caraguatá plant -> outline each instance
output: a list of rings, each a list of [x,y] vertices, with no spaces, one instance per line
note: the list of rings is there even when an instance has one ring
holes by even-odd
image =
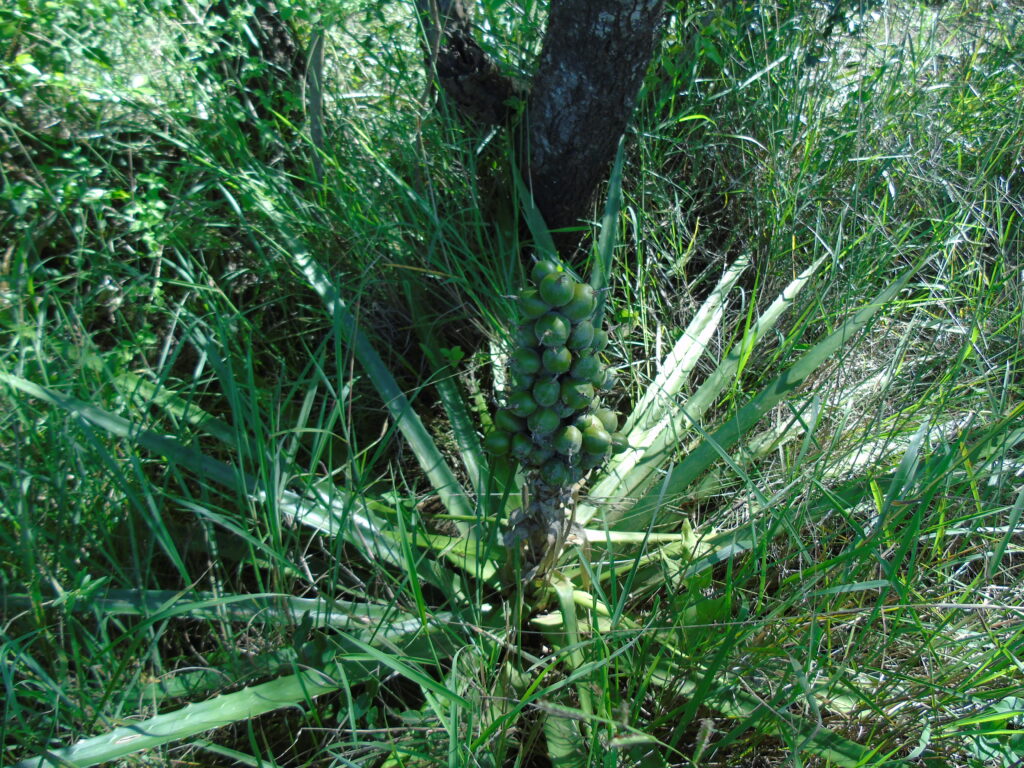
[[[550,259],[539,260],[531,271],[532,285],[523,289],[518,296],[520,322],[513,336],[513,348],[509,356],[510,386],[494,419],[494,428],[485,438],[485,448],[494,455],[509,455],[520,463],[526,475],[522,507],[510,522],[505,544],[524,547],[526,579],[543,575],[557,557],[573,523],[572,511],[578,490],[587,472],[600,466],[625,443],[615,436],[619,424],[616,412],[601,405],[600,392],[613,389],[615,378],[601,357],[608,342],[608,332],[600,327],[597,298],[591,284],[575,279],[563,266]]]

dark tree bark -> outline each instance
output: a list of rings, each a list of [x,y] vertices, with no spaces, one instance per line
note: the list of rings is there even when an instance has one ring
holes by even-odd
[[[537,71],[529,92],[525,119],[514,128],[524,177],[549,228],[568,228],[590,218],[595,192],[606,176],[618,142],[625,129],[657,41],[665,0],[551,0],[548,25]],[[471,0],[416,0],[427,41],[428,64],[436,73],[441,87],[461,113],[477,123],[500,126],[515,114],[509,107],[510,101],[527,98],[527,89],[512,78],[472,40]],[[555,237],[558,248],[567,257],[579,245],[580,234],[571,232]]]
[[[539,66],[532,85],[522,137],[527,158],[524,176],[550,229],[572,227],[590,216],[595,191],[606,175],[618,141],[625,129],[656,44],[663,8],[663,0],[552,0]],[[579,237],[571,236],[555,240],[562,248]]]
[[[525,120],[515,127],[524,177],[550,229],[569,228],[590,217],[596,189],[605,177],[619,139],[625,129],[657,41],[665,0],[551,0],[548,23],[539,64],[529,93]],[[510,118],[509,101],[526,96],[525,88],[501,72],[500,66],[485,54],[472,39],[468,0],[417,0],[427,37],[429,62],[436,71],[440,85],[463,114],[479,123],[500,124]],[[555,237],[558,248],[567,257],[578,245],[581,237],[572,231]]]

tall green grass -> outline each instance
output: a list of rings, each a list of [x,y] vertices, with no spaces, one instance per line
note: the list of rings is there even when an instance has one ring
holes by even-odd
[[[505,173],[503,143],[433,108],[406,9],[354,4],[286,7],[303,36],[327,25],[324,177],[320,183],[303,129],[279,119],[251,128],[232,106],[231,92],[197,56],[220,31],[172,8],[135,16],[98,0],[76,8],[29,4],[0,18],[19,35],[0,63],[3,200],[0,511],[4,765],[89,764],[408,765],[1011,765],[1022,758],[1022,396],[1022,30],[1012,10],[966,4],[877,6],[855,33],[820,39],[821,19],[808,4],[675,8],[625,144],[621,207],[598,234],[612,259],[605,304],[631,449],[589,487],[577,513],[587,542],[567,551],[549,585],[526,594],[498,542],[519,499],[511,468],[481,456],[477,434],[488,421],[522,272],[519,233],[490,221],[498,205],[476,181]],[[493,41],[513,39],[517,63],[536,48],[539,14],[481,7]]]

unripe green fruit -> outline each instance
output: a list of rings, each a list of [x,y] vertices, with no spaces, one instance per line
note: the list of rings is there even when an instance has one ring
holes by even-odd
[[[604,350],[607,346],[609,339],[607,331],[603,329],[595,329],[594,338],[592,344],[592,348],[596,354]]]
[[[542,365],[545,370],[553,374],[559,374],[567,372],[570,368],[573,358],[572,353],[565,347],[551,347],[545,349],[542,355]]]
[[[510,451],[519,461],[524,461],[530,454],[534,446],[533,442],[529,435],[524,432],[513,434],[510,444]]]
[[[571,325],[565,317],[557,313],[551,312],[538,319],[535,326],[536,340],[546,347],[560,347],[565,345],[571,332]]]
[[[513,434],[526,431],[526,426],[525,419],[514,414],[510,410],[504,409],[499,409],[495,415],[494,422],[495,427],[499,430]]]
[[[590,454],[604,454],[611,444],[611,435],[602,427],[592,425],[584,431],[582,436],[583,442],[583,449]]]
[[[514,392],[526,391],[530,391],[535,383],[537,377],[533,374],[527,374],[518,372],[514,372],[512,379],[512,387]]]
[[[607,456],[603,453],[593,454],[585,453],[581,455],[580,464],[580,468],[584,471],[598,467],[605,463]]]
[[[531,374],[537,373],[541,367],[541,358],[537,351],[531,348],[521,347],[513,352],[511,359],[511,364],[512,370],[518,373]]]
[[[516,347],[529,348],[535,346],[537,342],[535,331],[535,322],[531,321],[527,321],[519,325],[514,333],[513,340]]]
[[[589,381],[593,383],[594,378],[600,375],[599,381],[603,381],[603,367],[599,359],[591,355],[587,355],[578,358],[571,368],[572,376],[582,381]]]
[[[558,459],[551,459],[540,468],[540,477],[548,486],[560,486],[567,485],[571,474],[568,466],[562,461]]]
[[[580,320],[573,328],[566,346],[573,351],[581,351],[589,349],[592,344],[595,331],[593,324],[588,320]]]
[[[609,369],[603,371],[603,375],[599,383],[595,384],[598,388],[604,391],[610,391],[614,389],[616,384],[616,377],[613,371]]]
[[[535,284],[539,284],[548,275],[560,271],[560,268],[556,262],[548,259],[542,259],[535,264],[531,272],[531,278]]]
[[[484,442],[484,447],[487,452],[496,456],[507,455],[510,449],[511,439],[509,433],[499,430],[490,431],[485,437]]]
[[[617,434],[612,436],[612,452],[617,455],[622,453],[629,448],[628,442],[624,436],[619,434]]]
[[[563,272],[553,272],[542,279],[538,286],[540,296],[550,307],[555,308],[561,307],[567,304],[573,299],[575,282],[569,275]]]
[[[509,410],[516,416],[523,418],[527,418],[536,411],[538,406],[531,393],[526,391],[517,392],[510,396],[509,401]]]
[[[549,307],[536,290],[528,288],[521,291],[519,297],[519,305],[522,315],[527,318],[537,318],[549,311]]]
[[[618,428],[618,415],[610,409],[606,408],[601,408],[595,411],[595,415],[600,421],[606,431],[610,434],[614,434]]]
[[[603,425],[599,419],[592,413],[583,413],[576,417],[573,422],[573,425],[583,432],[592,427],[599,428],[603,428]]]
[[[562,383],[561,390],[561,399],[565,404],[578,410],[587,407],[594,396],[594,389],[592,384],[574,379],[567,379]]]
[[[526,460],[528,464],[535,467],[539,467],[552,458],[555,454],[554,449],[544,446],[539,446],[535,445]]]
[[[560,454],[568,456],[573,455],[579,452],[582,445],[582,434],[580,430],[574,426],[569,425],[560,428],[554,435],[552,439],[552,444],[555,450]]]
[[[533,397],[538,406],[543,407],[551,407],[557,402],[560,396],[561,390],[558,380],[554,378],[542,379],[535,384],[532,391]]]
[[[528,427],[535,436],[544,436],[549,435],[557,429],[560,423],[560,419],[555,411],[550,408],[539,408],[530,415],[527,420]]]
[[[564,315],[574,322],[584,320],[592,315],[596,306],[596,300],[593,287],[586,283],[577,283],[573,288],[573,295],[571,299],[561,310]]]

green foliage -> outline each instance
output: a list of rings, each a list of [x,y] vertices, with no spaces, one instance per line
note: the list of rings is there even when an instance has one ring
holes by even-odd
[[[47,765],[44,749],[73,765],[228,761],[284,765],[582,765],[899,764],[994,765],[1019,760],[1024,407],[1021,195],[1021,29],[1010,8],[894,3],[854,15],[852,3],[677,4],[619,159],[586,271],[595,290],[594,319],[569,317],[568,360],[535,348],[536,371],[570,376],[588,345],[622,374],[587,424],[556,424],[551,449],[571,454],[620,428],[618,451],[590,479],[575,515],[583,527],[544,587],[527,599],[500,540],[521,496],[513,459],[537,449],[529,438],[487,457],[482,446],[492,427],[519,436],[530,413],[495,411],[495,394],[516,385],[503,372],[520,288],[551,243],[522,185],[517,195],[533,241],[496,215],[486,180],[504,172],[505,145],[433,110],[408,8],[377,3],[277,3],[301,43],[323,26],[329,36],[322,182],[300,113],[250,115],[267,62],[243,57],[244,88],[225,80],[218,57],[238,55],[254,6],[238,3],[227,20],[190,3],[25,2],[0,10],[0,446],[0,673],[3,764]],[[539,48],[542,8],[485,1],[477,17],[484,45],[525,73]]]

